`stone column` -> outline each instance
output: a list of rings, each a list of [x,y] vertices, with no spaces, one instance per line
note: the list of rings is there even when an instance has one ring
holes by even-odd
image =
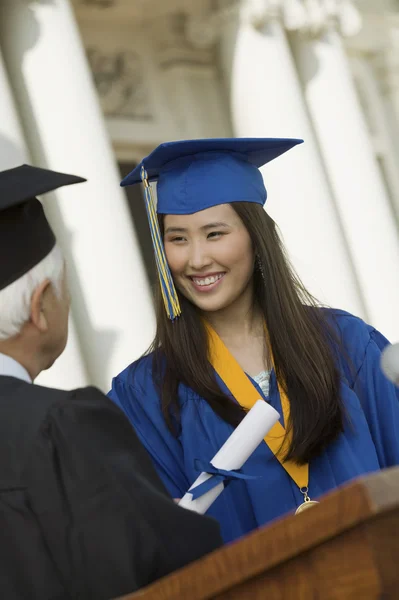
[[[14,100],[8,77],[1,52],[0,53],[0,113],[1,117],[0,122],[0,171],[9,169],[29,161],[29,156]]]
[[[176,138],[187,138],[228,137],[232,134],[228,112],[224,103],[223,88],[214,61],[214,48],[217,36],[213,28],[210,14],[200,10],[201,5],[195,8],[191,6],[186,14],[171,14],[166,17],[154,19],[151,30],[154,41],[153,48],[162,92],[166,100]]]
[[[367,316],[360,296],[356,277],[320,155],[308,115],[300,84],[284,28],[285,19],[290,18],[290,23],[301,19],[301,12],[294,15],[284,12],[282,4],[245,2],[240,4],[240,10],[233,19],[232,13],[224,25],[221,47],[222,64],[229,96],[234,132],[237,137],[297,137],[305,139],[305,144],[298,147],[269,164],[262,170],[269,197],[266,204],[266,209],[279,225],[292,262],[308,289],[322,301],[330,305],[345,309],[363,317]]]
[[[381,90],[381,82],[375,74],[379,72],[375,67],[377,60],[376,56],[372,62],[362,53],[354,53],[352,50],[350,58],[351,71],[354,76],[359,97],[367,122],[371,137],[374,153],[379,163],[381,174],[386,185],[387,193],[399,224],[399,173],[398,169],[399,159],[399,122],[392,121],[384,99],[384,95]]]
[[[376,161],[374,150],[355,88],[340,34],[337,14],[326,18],[317,35],[312,32],[306,36],[296,34],[294,42],[295,54],[309,110],[345,234],[366,307],[369,320],[389,337],[399,338],[399,251],[398,238],[394,215]]]
[[[32,164],[22,129],[2,57],[0,52],[0,113],[2,117],[0,121],[0,171],[12,168],[25,163]],[[63,354],[49,370],[43,373],[37,378],[36,383],[57,388],[69,389],[86,385],[88,381],[85,367],[78,342],[74,321],[71,314],[69,325],[69,338],[67,346]]]
[[[396,128],[398,131],[399,117],[399,24],[396,14],[396,19],[392,17],[392,24],[389,29],[387,44],[385,55],[385,73],[386,91],[394,113],[396,124]]]
[[[32,155],[36,164],[81,175],[88,179],[88,183],[57,192],[58,204],[47,205],[57,223],[57,233],[66,245],[69,257],[71,287],[74,300],[74,315],[91,382],[105,390],[109,389],[112,377],[144,351],[152,339],[155,323],[151,293],[123,191],[119,186],[119,176],[90,71],[69,0],[53,0],[49,2],[18,0],[5,0],[0,3],[0,31],[5,59],[20,106],[20,111]]]

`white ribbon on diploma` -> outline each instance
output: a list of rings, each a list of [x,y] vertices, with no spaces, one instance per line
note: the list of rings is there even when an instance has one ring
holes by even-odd
[[[249,411],[244,418],[210,462],[213,467],[226,471],[236,471],[242,467],[280,417],[279,413],[264,400],[259,399]],[[195,500],[189,491],[216,475],[202,472],[178,504],[182,507],[204,515],[211,505],[224,490],[225,484],[221,482]]]

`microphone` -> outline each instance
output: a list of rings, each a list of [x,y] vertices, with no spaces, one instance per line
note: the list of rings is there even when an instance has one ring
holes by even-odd
[[[392,382],[397,386],[399,386],[399,342],[388,347],[383,351],[381,359],[381,368],[385,376]]]

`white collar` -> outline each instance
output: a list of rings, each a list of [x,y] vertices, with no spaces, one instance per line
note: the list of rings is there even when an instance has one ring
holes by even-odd
[[[25,368],[21,364],[11,357],[4,354],[0,353],[0,375],[7,376],[11,376],[29,383],[32,383],[31,377]]]

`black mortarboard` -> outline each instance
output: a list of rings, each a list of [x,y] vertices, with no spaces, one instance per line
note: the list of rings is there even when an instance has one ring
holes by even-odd
[[[53,191],[61,187],[86,181],[80,177],[56,172],[27,165],[22,165],[15,168],[0,172],[0,290],[11,284],[31,269],[50,253],[56,242],[54,234],[46,218],[42,205],[36,196]]]

